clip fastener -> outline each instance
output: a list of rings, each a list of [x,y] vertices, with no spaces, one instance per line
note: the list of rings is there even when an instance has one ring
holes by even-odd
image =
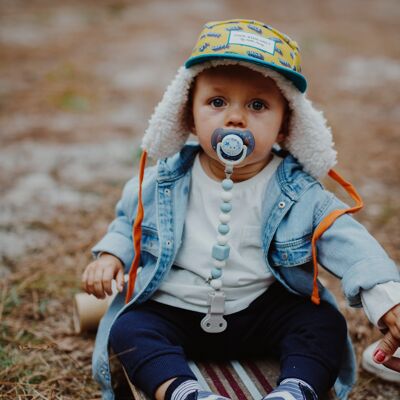
[[[206,316],[202,319],[201,324],[202,329],[206,332],[211,333],[219,333],[225,330],[227,326],[227,321],[223,318],[224,312],[225,296],[224,292],[218,290],[218,291],[211,292],[208,294],[209,306],[209,310]]]

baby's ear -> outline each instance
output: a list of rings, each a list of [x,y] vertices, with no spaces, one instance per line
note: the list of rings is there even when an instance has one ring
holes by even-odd
[[[185,115],[185,122],[187,127],[191,134],[196,135],[196,130],[193,115],[191,108],[189,109],[187,109]]]
[[[196,135],[196,132],[194,119],[193,112],[193,99],[195,87],[196,79],[196,77],[191,84],[188,94],[188,97],[185,109],[184,117],[185,119],[185,123],[188,130],[194,135]]]
[[[278,135],[277,142],[280,143],[284,142],[289,135],[289,126],[291,114],[291,110],[287,107],[283,118],[280,131]]]

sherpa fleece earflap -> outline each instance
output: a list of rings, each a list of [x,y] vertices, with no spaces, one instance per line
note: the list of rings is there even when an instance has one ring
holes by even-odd
[[[161,159],[171,156],[182,149],[190,133],[186,118],[188,98],[191,86],[196,76],[206,69],[227,65],[239,65],[244,66],[274,80],[288,102],[291,112],[288,133],[284,146],[299,162],[305,171],[317,179],[323,177],[327,174],[340,183],[356,202],[356,206],[343,210],[337,210],[328,215],[315,230],[312,240],[312,249],[314,269],[314,283],[312,301],[318,304],[319,300],[317,281],[318,269],[316,253],[316,241],[332,224],[341,215],[358,211],[362,206],[362,201],[353,186],[332,170],[337,161],[331,132],[322,113],[316,109],[304,94],[307,84],[301,72],[299,49],[297,44],[286,35],[263,23],[251,20],[231,20],[207,23],[202,31],[189,59],[178,71],[152,116],[142,141],[143,154],[140,162],[138,212],[133,231],[135,255],[130,271],[126,302],[129,302],[132,296],[140,255],[141,222],[143,217],[143,208],[141,196],[141,189],[146,157]]]

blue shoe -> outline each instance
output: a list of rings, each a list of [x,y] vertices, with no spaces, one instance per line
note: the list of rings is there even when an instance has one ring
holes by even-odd
[[[204,391],[200,390],[202,391],[197,391],[190,394],[186,399],[187,400],[231,400],[228,398],[208,391]]]

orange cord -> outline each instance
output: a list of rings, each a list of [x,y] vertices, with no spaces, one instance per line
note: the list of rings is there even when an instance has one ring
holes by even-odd
[[[314,304],[320,304],[320,300],[317,281],[318,275],[318,266],[317,257],[316,242],[322,235],[335,221],[339,217],[346,213],[354,213],[358,211],[363,207],[363,203],[362,199],[352,184],[348,182],[340,175],[332,169],[327,174],[333,179],[340,184],[356,203],[356,205],[347,209],[335,210],[328,214],[320,223],[315,230],[312,237],[312,254],[314,275],[313,280],[313,289],[311,299]]]
[[[134,291],[134,288],[137,275],[137,270],[139,265],[141,249],[142,223],[144,215],[144,211],[142,199],[142,186],[144,175],[145,166],[147,157],[147,152],[143,151],[140,159],[139,172],[139,180],[138,203],[137,214],[135,220],[132,233],[133,235],[134,252],[135,252],[134,258],[131,265],[129,273],[129,277],[125,303],[128,303],[130,300]]]

